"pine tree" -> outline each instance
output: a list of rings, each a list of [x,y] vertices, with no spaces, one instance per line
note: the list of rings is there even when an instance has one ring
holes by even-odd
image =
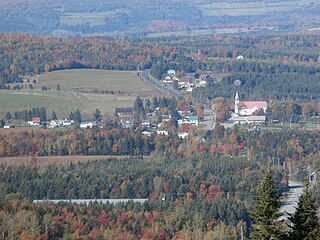
[[[298,206],[295,213],[289,217],[290,222],[291,220],[292,225],[288,227],[292,228],[292,231],[289,236],[289,239],[296,240],[307,240],[320,239],[320,226],[318,222],[317,215],[317,209],[316,205],[315,200],[310,190],[309,183],[307,183],[303,194],[299,197],[299,201]]]
[[[52,111],[51,119],[54,120],[58,119],[57,118],[57,116],[55,112],[56,111]]]
[[[257,190],[257,199],[255,207],[255,211],[251,213],[252,216],[255,221],[252,232],[252,239],[257,239],[261,240],[262,239],[266,240],[273,239],[279,239],[281,235],[281,224],[277,219],[282,215],[279,211],[280,205],[280,200],[279,196],[276,191],[274,181],[270,171],[270,169],[268,169],[265,174],[263,179]]]

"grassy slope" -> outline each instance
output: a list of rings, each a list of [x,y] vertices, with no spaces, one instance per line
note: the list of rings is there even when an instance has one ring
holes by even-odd
[[[115,107],[132,107],[136,96],[149,97],[160,96],[160,93],[144,82],[137,77],[136,72],[122,71],[110,71],[81,69],[82,70],[67,70],[50,72],[39,77],[39,82],[32,91],[26,90],[14,91],[0,90],[0,118],[3,118],[6,112],[20,111],[24,109],[30,109],[33,107],[47,107],[48,117],[54,109],[59,117],[67,117],[70,112],[79,108],[84,115],[88,117],[94,112],[96,108],[100,109],[102,113],[112,115]],[[95,90],[93,89],[102,90],[113,91],[115,94],[100,94],[75,92],[73,91],[80,88],[82,89]],[[50,92],[40,90],[43,85],[51,88]],[[56,90],[58,83],[61,87],[61,91]]]

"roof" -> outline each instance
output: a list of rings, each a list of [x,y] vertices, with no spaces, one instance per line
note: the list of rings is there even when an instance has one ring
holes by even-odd
[[[39,123],[41,122],[40,118],[38,117],[36,118],[32,118],[32,122]]]
[[[198,121],[199,120],[198,116],[189,116],[189,121]]]
[[[247,101],[243,102],[240,103],[243,103],[244,107],[244,108],[249,109],[257,108],[260,109],[266,108],[268,107],[268,103],[265,101]]]

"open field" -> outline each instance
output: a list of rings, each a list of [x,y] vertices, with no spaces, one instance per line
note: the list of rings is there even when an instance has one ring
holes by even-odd
[[[74,90],[78,88],[92,89],[112,91],[117,92],[119,91],[138,95],[142,95],[151,96],[158,93],[154,91],[151,87],[141,80],[137,75],[135,71],[107,71],[103,70],[81,69],[74,70],[63,70],[46,73],[40,76],[39,83],[36,87],[40,89],[44,84],[52,89],[56,89],[58,83],[60,84],[61,90],[69,91],[70,90]]]
[[[130,156],[116,156],[96,155],[86,156],[80,155],[76,155],[78,156],[52,156],[40,157],[36,157],[36,162],[37,166],[42,167],[44,167],[50,165],[61,165],[73,163],[85,162],[99,160],[106,160],[112,158],[123,159]],[[32,156],[28,156],[26,157],[6,157],[0,158],[0,165],[13,166],[28,165],[32,164],[31,163]]]
[[[113,115],[115,107],[132,107],[137,96],[146,97],[161,96],[160,92],[141,80],[137,75],[135,71],[112,71],[81,69],[76,70],[66,70],[50,72],[39,76],[39,82],[35,85],[33,90],[0,90],[0,118],[3,118],[7,112],[14,113],[14,111],[20,111],[26,109],[31,109],[34,107],[45,107],[49,118],[53,109],[59,117],[67,117],[71,111],[80,110],[84,118],[90,118],[97,107],[103,114]],[[42,91],[41,87],[45,85],[52,90]],[[59,83],[61,91],[56,90]],[[101,91],[105,91],[103,94]]]
[[[270,2],[261,0],[263,1],[255,2],[230,3],[224,2],[215,2],[208,4],[200,4],[199,7],[201,11],[204,16],[236,16],[257,15],[268,14],[276,12],[287,12],[297,10],[306,5],[310,4],[315,1],[309,0],[280,0],[277,2]]]
[[[33,91],[23,90],[12,91],[6,90],[0,90],[0,118],[3,118],[7,112],[13,113],[16,111],[21,111],[25,109],[31,109],[34,107],[45,107],[47,111],[47,114],[51,113],[54,108],[57,114],[68,114],[72,111],[80,107],[80,101],[73,95],[67,92],[49,91],[31,90]]]

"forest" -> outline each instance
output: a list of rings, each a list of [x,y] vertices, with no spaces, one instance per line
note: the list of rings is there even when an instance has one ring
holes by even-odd
[[[218,97],[229,99],[234,97],[230,94],[237,90],[242,93],[241,98],[246,99],[264,99],[268,100],[275,99],[289,101],[306,102],[320,98],[318,90],[319,84],[318,78],[320,73],[318,53],[319,49],[319,36],[310,34],[296,35],[225,37],[197,37],[148,39],[141,41],[135,41],[112,39],[69,39],[46,37],[40,37],[18,34],[0,34],[0,51],[2,55],[0,66],[1,73],[0,80],[0,86],[5,89],[11,88],[20,83],[24,75],[38,74],[47,71],[75,68],[113,69],[120,70],[141,70],[151,68],[153,75],[159,79],[165,74],[168,69],[175,69],[181,73],[194,72],[209,72],[211,77],[206,88],[198,88],[192,94],[196,99],[204,101]],[[245,58],[241,60],[235,59],[239,54]],[[241,81],[239,86],[234,84],[236,80]]]

